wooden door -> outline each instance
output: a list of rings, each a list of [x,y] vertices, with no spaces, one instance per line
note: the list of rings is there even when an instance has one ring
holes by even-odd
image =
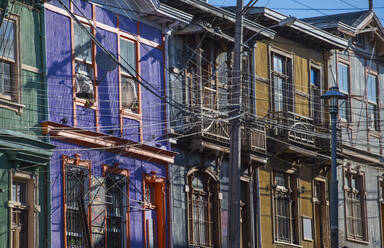
[[[145,248],[166,248],[166,232],[165,209],[165,186],[164,179],[151,176],[146,176],[144,183],[144,204],[145,208],[144,213],[144,226]]]

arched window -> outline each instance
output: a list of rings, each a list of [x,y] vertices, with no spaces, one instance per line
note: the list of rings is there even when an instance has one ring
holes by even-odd
[[[195,247],[219,247],[221,235],[220,232],[220,209],[218,193],[219,189],[217,181],[213,174],[207,170],[199,169],[193,169],[187,174],[188,194],[188,226],[189,244]]]

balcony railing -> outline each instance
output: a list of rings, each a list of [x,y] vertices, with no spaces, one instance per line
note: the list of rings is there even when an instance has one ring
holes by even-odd
[[[315,131],[315,127],[313,124],[313,119],[295,113],[289,112],[274,112],[270,114],[270,120],[272,121],[271,125],[274,131],[274,134],[283,138],[284,139],[297,143],[310,146],[315,146],[315,137],[316,139]]]

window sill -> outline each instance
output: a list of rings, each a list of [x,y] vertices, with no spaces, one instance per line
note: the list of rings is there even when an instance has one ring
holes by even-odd
[[[128,111],[124,109],[121,109],[121,112],[120,110],[122,117],[127,118],[134,119],[140,121],[142,118],[141,114],[130,112],[132,111]]]
[[[75,101],[76,105],[86,108],[87,108],[91,109],[96,110],[97,103],[96,101],[92,103],[94,104],[90,105],[89,105],[88,101],[84,99],[80,98],[75,98]]]
[[[301,248],[304,246],[290,243],[283,242],[281,241],[274,241],[274,244],[281,245],[283,245],[285,247],[289,246],[290,247],[294,247]]]
[[[375,129],[370,128],[368,129],[369,131],[369,135],[377,138],[381,138],[381,134],[380,131],[375,130]]]
[[[365,240],[355,239],[351,237],[348,237],[347,235],[346,239],[347,241],[363,244],[368,245],[369,243],[369,241]]]
[[[0,108],[4,108],[9,110],[14,111],[19,114],[21,114],[23,109],[24,107],[25,109],[25,105],[10,101],[11,100],[5,99],[0,97]]]
[[[27,210],[28,208],[28,206],[24,205],[19,202],[14,201],[10,200],[8,202],[8,207],[11,208],[15,208]]]

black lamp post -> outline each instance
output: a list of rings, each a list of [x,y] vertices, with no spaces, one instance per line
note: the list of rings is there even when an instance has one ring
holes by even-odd
[[[331,158],[332,156],[331,165],[331,171],[330,194],[330,217],[331,221],[330,225],[331,229],[331,247],[335,248],[339,247],[338,240],[338,191],[337,168],[337,141],[336,128],[338,109],[338,103],[339,99],[345,99],[348,97],[339,91],[337,87],[331,87],[321,98],[325,99],[329,99],[331,119],[331,128],[332,132],[331,141]]]

